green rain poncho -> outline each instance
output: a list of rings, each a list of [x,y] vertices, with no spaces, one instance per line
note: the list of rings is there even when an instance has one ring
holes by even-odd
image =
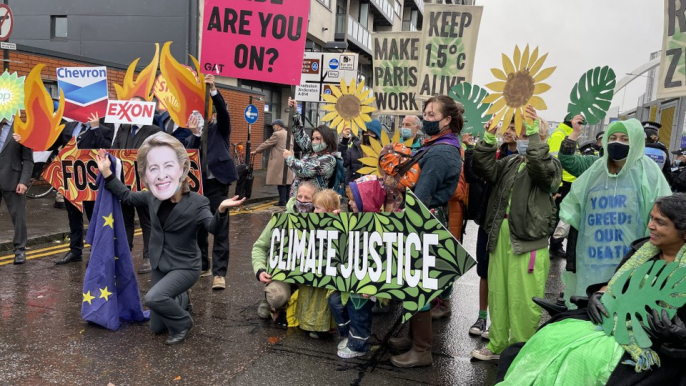
[[[647,235],[647,224],[649,220],[649,214],[657,197],[672,194],[669,186],[657,164],[644,155],[645,137],[641,123],[635,119],[615,122],[609,126],[603,139],[604,155],[579,177],[572,185],[571,190],[560,206],[560,219],[577,229],[579,233],[576,251],[576,273],[566,271],[562,276],[566,286],[564,295],[567,300],[572,296],[585,296],[588,285],[607,282],[624,256],[629,251],[631,242]],[[628,135],[630,148],[625,165],[618,174],[611,174],[608,169],[608,139],[612,132],[623,131],[624,127]]]

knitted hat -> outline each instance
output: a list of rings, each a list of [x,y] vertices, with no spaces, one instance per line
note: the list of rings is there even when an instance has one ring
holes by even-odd
[[[381,122],[377,119],[370,120],[372,121],[366,123],[366,129],[370,131],[375,134],[377,138],[380,138],[381,134],[382,128]]]
[[[621,121],[614,121],[608,128],[605,135],[608,139],[612,134],[618,133],[622,133],[628,135],[628,132],[623,122]]]

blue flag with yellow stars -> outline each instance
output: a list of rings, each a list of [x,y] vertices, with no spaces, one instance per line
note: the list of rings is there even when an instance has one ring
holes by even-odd
[[[96,182],[98,186],[98,193],[87,235],[86,241],[91,244],[91,255],[84,281],[82,307],[81,314],[83,319],[89,322],[95,323],[111,330],[117,330],[120,325],[120,320],[140,322],[149,320],[149,311],[144,311],[142,307],[138,285],[134,270],[132,258],[129,248],[119,200],[105,187],[105,180],[99,173]],[[110,156],[112,160],[113,172],[116,172],[117,160]]]

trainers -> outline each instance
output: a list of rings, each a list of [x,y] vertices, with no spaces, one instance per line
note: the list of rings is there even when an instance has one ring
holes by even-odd
[[[470,335],[482,335],[486,330],[486,324],[487,326],[486,320],[482,318],[478,318],[476,322],[470,327],[469,332]]]
[[[339,351],[339,352],[347,347],[348,339],[347,337],[341,340],[337,347]]]
[[[474,350],[471,352],[471,356],[476,359],[484,361],[495,361],[499,360],[500,356],[500,355],[492,353],[488,347],[482,347],[484,348]]]
[[[484,339],[490,340],[489,331],[488,329],[482,333],[481,336]]]
[[[263,319],[267,319],[271,318],[270,307],[270,306],[266,299],[262,299],[259,304],[257,309],[257,313],[259,317]]]
[[[214,279],[212,287],[212,289],[217,290],[222,290],[226,288],[225,282],[225,278],[220,276],[215,276]]]
[[[317,339],[321,338],[320,337],[320,335],[316,332],[309,332],[309,334],[310,338]]]
[[[212,275],[212,273],[210,269],[206,270],[201,271],[200,277],[207,277]]]
[[[367,352],[356,351],[352,350],[347,347],[342,348],[344,349],[339,349],[337,353],[337,354],[340,358],[347,359],[364,356]]]

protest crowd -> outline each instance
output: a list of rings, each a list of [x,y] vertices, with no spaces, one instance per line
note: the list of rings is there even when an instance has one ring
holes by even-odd
[[[274,216],[257,240],[240,240],[252,246],[252,275],[264,288],[255,295],[258,316],[275,328],[303,330],[303,339],[328,339],[340,359],[363,358],[382,346],[392,350],[391,365],[401,368],[433,366],[434,325],[460,311],[460,299],[452,295],[455,279],[431,281],[429,251],[452,240],[464,241],[468,221],[475,224],[479,311],[467,333],[485,345],[471,352],[472,360],[498,363],[498,385],[552,385],[564,378],[569,384],[652,385],[685,384],[686,340],[686,267],[686,147],[671,152],[659,140],[660,123],[631,118],[613,121],[587,147],[578,142],[588,128],[585,114],[569,111],[553,131],[534,102],[522,105],[516,114],[495,114],[489,121],[477,123],[479,135],[465,129],[470,108],[446,92],[436,92],[419,102],[420,114],[400,114],[393,128],[376,119],[347,119],[307,126],[295,96],[288,99],[288,118],[270,121],[274,134],[249,153],[249,157],[269,151],[266,182],[278,197]],[[84,283],[99,275],[151,279],[150,291],[139,295],[136,286],[129,311],[117,319],[149,323],[152,333],[165,335],[167,345],[193,344],[192,287],[203,277],[212,277],[212,290],[225,290],[231,246],[228,211],[245,203],[244,195],[229,196],[229,188],[242,178],[230,150],[233,118],[210,72],[197,82],[207,88],[206,111],[193,111],[184,122],[175,122],[168,112],[156,109],[152,123],[112,123],[97,113],[82,121],[68,119],[48,150],[56,155],[71,143],[79,150],[95,150],[97,195],[77,203],[64,199],[65,220],[69,225],[69,251],[55,262],[55,269],[80,262],[89,266]],[[17,117],[0,122],[0,189],[14,225],[14,265],[27,263],[26,191],[34,168],[32,150],[18,130]],[[435,243],[431,231],[397,231],[395,236],[349,227],[336,233],[357,249],[342,257],[326,251],[334,242],[327,224],[343,219],[404,219],[410,201],[417,200],[436,224]],[[380,342],[373,337],[374,321],[405,307],[401,298],[383,295],[380,284],[404,281],[397,289],[420,285],[432,298],[416,303],[400,332]],[[373,292],[358,286],[287,280],[296,269],[320,279],[335,274],[379,284]],[[544,299],[552,259],[565,259],[563,302]],[[114,150],[137,150],[137,173],[145,189],[134,189],[125,179],[123,165]],[[121,220],[125,233],[100,234],[108,225],[84,227],[84,217],[100,225],[107,204],[114,208],[114,225]],[[113,249],[120,260],[128,255],[128,266],[103,268],[95,258],[97,245]],[[282,218],[311,224],[299,247],[298,233],[277,224]],[[136,268],[132,262],[137,215],[144,245]],[[83,319],[100,324],[97,312],[83,303]],[[275,258],[279,242],[296,253]],[[636,290],[639,284],[658,287],[650,296]],[[130,97],[133,102],[149,102],[148,93]],[[195,181],[190,153],[199,156]],[[90,259],[85,263],[84,241],[91,244]],[[191,185],[202,185],[201,195]],[[671,295],[658,294],[676,288]]]

